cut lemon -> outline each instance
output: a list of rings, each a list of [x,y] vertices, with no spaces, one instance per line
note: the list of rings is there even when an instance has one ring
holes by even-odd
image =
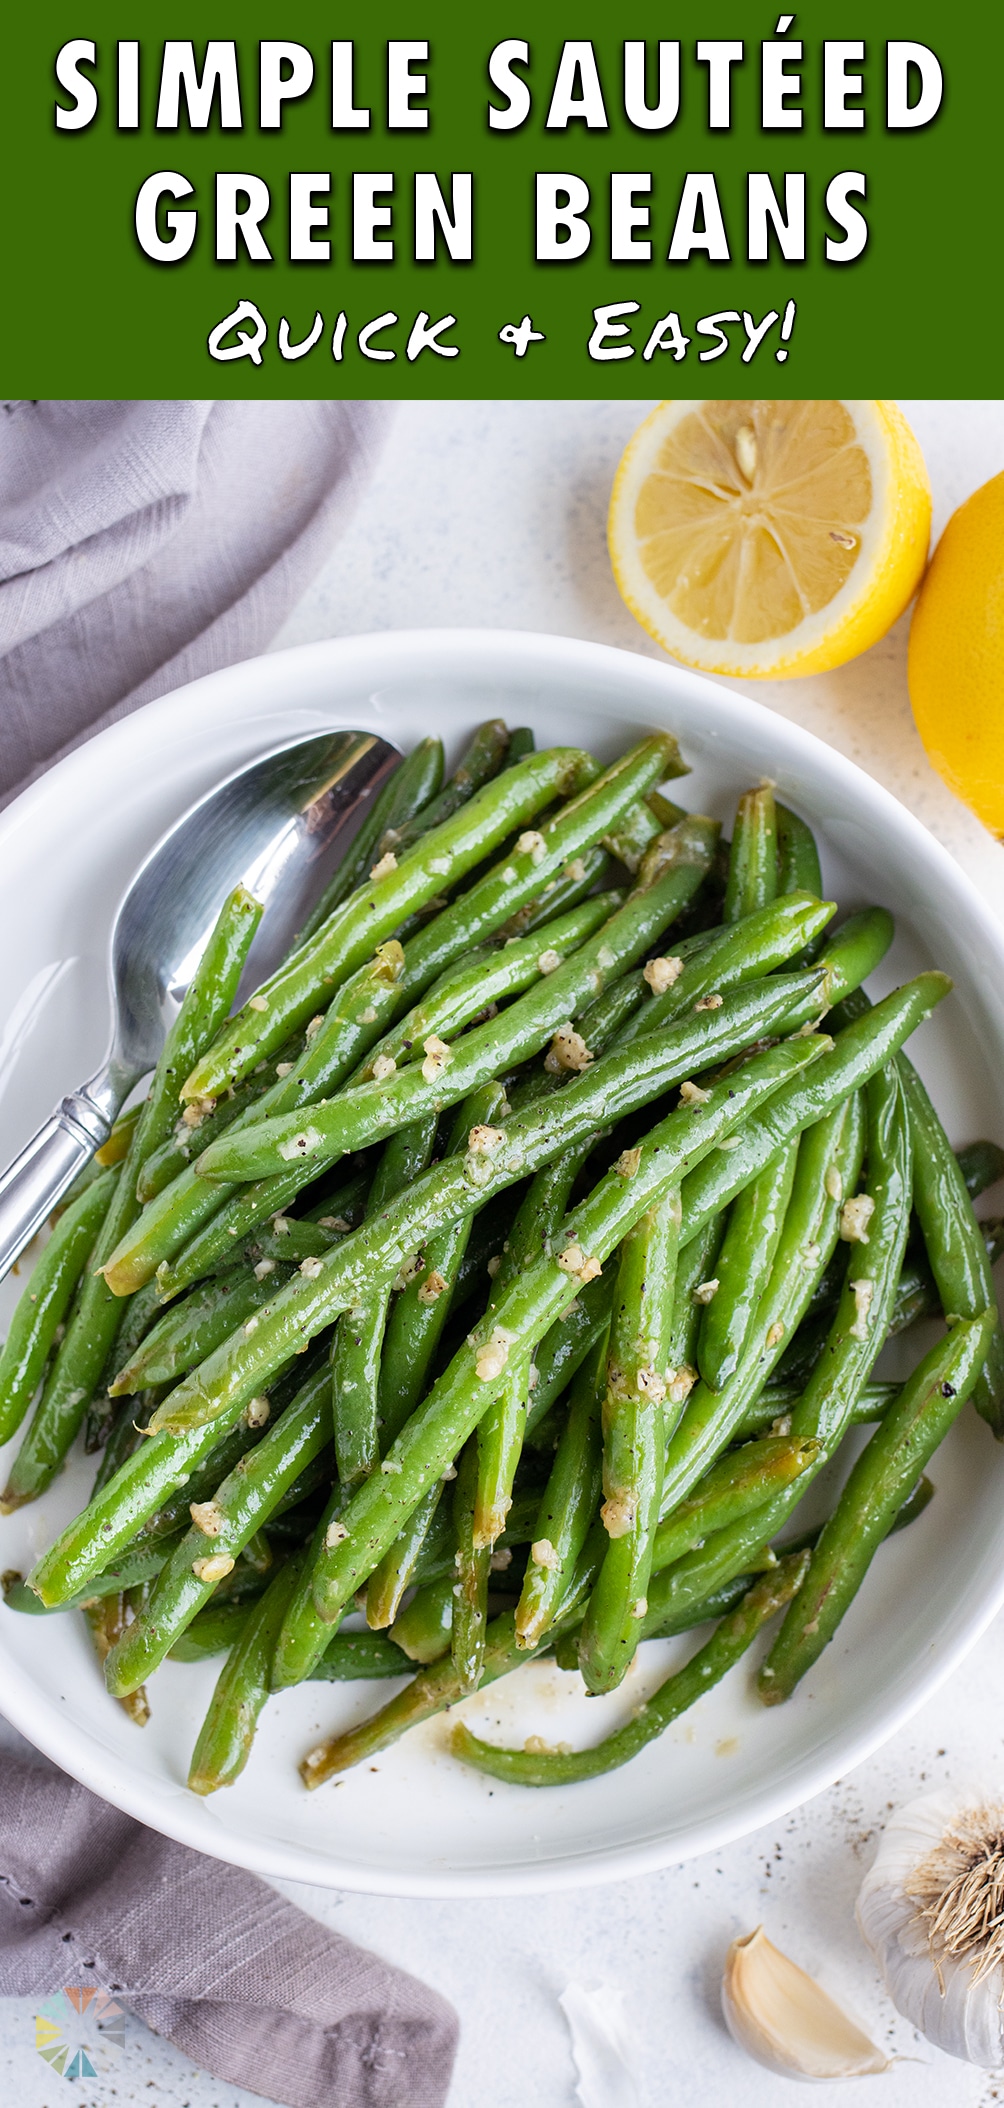
[[[755,400],[663,401],[634,434],[620,462],[609,508],[609,542],[616,582],[627,605],[648,632],[674,657],[709,673],[776,679],[831,669],[857,655],[883,636],[907,606],[923,574],[930,532],[931,490],[919,444],[895,404],[884,400]]]
[[[1002,473],[978,489],[952,516],[937,547],[914,612],[909,641],[908,672],[911,702],[919,731],[932,764],[998,838],[1004,840],[1004,477]]]

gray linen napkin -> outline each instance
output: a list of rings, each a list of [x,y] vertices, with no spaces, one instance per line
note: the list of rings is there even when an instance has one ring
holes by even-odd
[[[331,401],[178,401],[0,402],[0,803],[87,736],[156,696],[263,650],[325,559],[348,520],[390,414],[378,403]]]
[[[324,1928],[246,1872],[223,1865],[143,1828],[43,1762],[4,1755],[0,1763],[0,1996],[45,1996],[68,1985],[113,1991],[130,2010],[216,2077],[294,2108],[442,2108],[454,2057],[458,2025],[451,2007],[431,1989]]]

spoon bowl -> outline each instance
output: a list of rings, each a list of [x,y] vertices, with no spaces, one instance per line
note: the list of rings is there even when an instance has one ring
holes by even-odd
[[[101,1146],[131,1089],[154,1067],[226,897],[241,882],[266,909],[247,960],[242,986],[254,986],[270,974],[289,950],[322,879],[338,860],[364,811],[400,757],[397,747],[373,732],[341,730],[310,736],[271,750],[228,777],[194,805],[164,834],[136,872],[117,910],[110,938],[109,973],[113,1020],[109,1051],[100,1069],[61,1103],[0,1178],[0,1280],[42,1224],[88,1158]]]

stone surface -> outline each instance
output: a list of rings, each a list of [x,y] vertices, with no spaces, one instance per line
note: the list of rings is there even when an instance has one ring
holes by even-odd
[[[522,1901],[421,1903],[288,1888],[310,1912],[434,1982],[460,2009],[464,2036],[449,2108],[563,2108],[577,2098],[566,2025],[556,2000],[569,1981],[610,1985],[622,1994],[643,2108],[701,2098],[717,2108],[775,2108],[788,2086],[745,2059],[723,2030],[717,1998],[722,1960],[731,1937],[763,1921],[772,1938],[843,1998],[876,2039],[909,2060],[859,2088],[889,2108],[987,2108],[1004,2099],[1004,2078],[955,2063],[919,2040],[895,2014],[853,1926],[853,1898],[888,1808],[925,1787],[975,1774],[988,1783],[1004,1777],[1004,1622],[998,1619],[953,1678],[879,1755],[792,1816],[710,1858],[629,1883]],[[402,405],[351,531],[287,626],[279,644],[387,627],[496,626],[576,634],[658,655],[620,603],[610,576],[603,529],[607,497],[619,452],[647,403],[453,403]],[[1000,915],[1004,915],[1004,853],[930,771],[913,726],[905,687],[905,622],[869,654],[838,673],[791,684],[750,684],[750,693],[827,739],[894,790],[953,853]],[[184,2108],[253,2108],[260,2098],[219,2086],[131,2021],[123,2053],[102,2077],[77,2084],[55,2077],[36,2055],[31,2007],[0,2001],[0,2099],[32,2108]],[[928,457],[935,497],[935,534],[966,493],[1004,465],[1004,402],[905,403]],[[845,2084],[815,2088],[818,2108],[842,2108],[858,2095]]]

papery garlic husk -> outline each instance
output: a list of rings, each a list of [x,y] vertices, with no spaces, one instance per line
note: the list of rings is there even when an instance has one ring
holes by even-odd
[[[895,2008],[944,2052],[988,2069],[1004,2062],[1004,1804],[977,1792],[946,1789],[914,1800],[893,1815],[884,1830],[876,1859],[862,1886],[857,1907],[858,1926],[878,1961]]]
[[[884,2072],[891,2061],[813,1978],[772,1944],[761,1927],[733,1943],[727,1955],[722,1986],[722,2004],[727,2027],[738,2045],[767,2068],[788,2078],[821,2081]]]

